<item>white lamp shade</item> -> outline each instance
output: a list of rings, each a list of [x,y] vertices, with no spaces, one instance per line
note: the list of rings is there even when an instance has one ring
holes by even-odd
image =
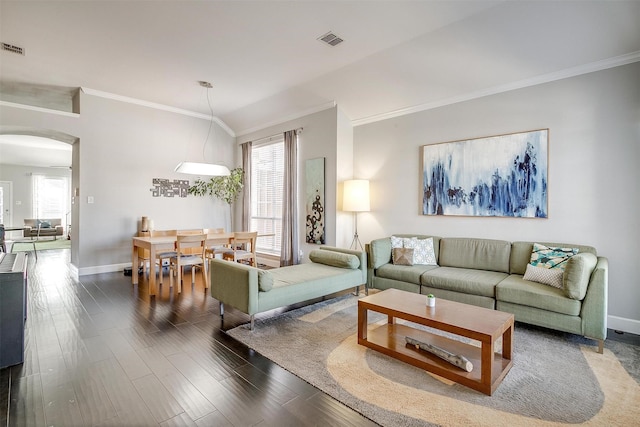
[[[226,166],[214,164],[205,163],[189,162],[182,162],[176,166],[175,170],[176,172],[194,175],[217,176],[230,176],[230,170]]]
[[[343,193],[343,210],[350,212],[363,212],[370,211],[369,184],[369,180],[348,180],[344,182]]]

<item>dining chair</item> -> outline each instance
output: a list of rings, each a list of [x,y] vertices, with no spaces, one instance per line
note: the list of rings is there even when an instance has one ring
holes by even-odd
[[[157,253],[154,262],[154,267],[156,264],[159,266],[158,281],[159,284],[162,284],[163,276],[163,260],[167,259],[168,260],[172,257],[176,256],[177,252],[174,244],[174,250],[165,250]],[[177,230],[150,230],[150,237],[174,236],[178,234]],[[155,269],[154,272],[155,275]]]
[[[256,247],[256,243],[258,232],[235,232],[233,237],[230,242],[230,248],[223,253],[223,259],[233,261],[235,262],[248,261],[251,266],[255,267],[257,266]]]
[[[178,236],[179,235],[194,235],[207,234],[202,227],[199,229],[182,229],[177,231]],[[196,254],[198,250],[197,248],[185,248],[185,252],[183,253],[190,254]]]
[[[206,248],[205,253],[205,257],[210,259],[215,258],[218,254],[222,255],[222,254],[229,249],[228,244],[219,244],[219,245]],[[225,234],[225,228],[217,228],[213,229],[203,229],[205,235],[212,234]]]
[[[206,234],[194,234],[184,235],[178,234],[176,240],[176,256],[170,258],[169,270],[170,278],[170,286],[173,287],[174,276],[177,276],[177,293],[181,293],[182,289],[183,266],[191,266],[192,285],[195,284],[195,267],[201,268],[204,278],[205,288],[209,288],[209,281],[207,273],[207,267],[205,259],[206,238]],[[191,250],[198,253],[188,254],[186,250]]]

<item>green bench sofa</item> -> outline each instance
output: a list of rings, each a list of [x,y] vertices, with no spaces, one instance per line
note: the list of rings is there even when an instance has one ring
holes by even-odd
[[[263,270],[239,263],[217,259],[210,260],[209,267],[211,296],[220,302],[220,315],[224,318],[224,305],[227,304],[251,316],[250,326],[253,330],[255,314],[324,296],[354,287],[357,292],[360,285],[365,285],[367,278],[367,258],[365,252],[323,246],[308,255],[312,262],[267,270]]]
[[[594,247],[582,245],[536,242],[546,246],[577,248],[584,256],[575,259],[575,265],[587,258],[593,261],[565,270],[563,289],[532,281],[523,279],[532,253],[534,242],[513,242],[498,240],[467,238],[442,238],[436,236],[399,234],[393,236],[404,238],[416,237],[421,240],[432,238],[437,265],[395,265],[392,260],[392,250],[391,237],[377,239],[366,245],[369,262],[367,286],[376,289],[394,288],[424,294],[433,294],[437,297],[512,313],[517,321],[580,335],[598,341],[598,351],[602,353],[607,329],[608,259],[598,255]]]

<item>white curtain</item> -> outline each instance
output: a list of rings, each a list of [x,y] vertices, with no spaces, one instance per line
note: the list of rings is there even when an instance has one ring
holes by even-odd
[[[243,230],[251,230],[251,175],[252,153],[252,142],[250,141],[241,145],[242,151],[242,158],[244,174],[243,177],[243,190],[242,223]]]
[[[280,265],[285,266],[299,264],[298,226],[297,203],[297,145],[298,139],[296,130],[292,130],[284,133],[284,172],[282,226],[282,236]]]

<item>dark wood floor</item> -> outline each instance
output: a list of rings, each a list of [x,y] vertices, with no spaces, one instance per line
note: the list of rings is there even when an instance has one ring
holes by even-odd
[[[68,264],[69,250],[39,251],[37,263],[32,256],[29,262],[28,317],[25,335],[26,347],[24,364],[0,370],[0,424],[12,426],[261,426],[339,425],[368,426],[375,424],[227,336],[223,331],[216,301],[206,295],[199,279],[194,289],[186,284],[181,295],[175,296],[166,284],[155,299],[148,297],[146,280],[134,287],[121,272],[81,277],[80,281],[70,278]],[[247,316],[228,308],[225,314],[224,330],[249,320]]]

